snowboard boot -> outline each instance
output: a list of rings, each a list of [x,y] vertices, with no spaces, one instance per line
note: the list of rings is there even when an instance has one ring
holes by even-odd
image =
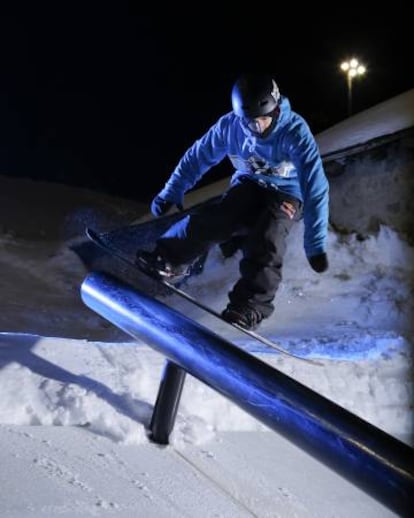
[[[237,305],[229,303],[226,309],[222,313],[222,318],[228,322],[234,324],[236,324],[245,329],[253,331],[257,328],[264,317],[260,312],[253,308],[248,306]]]
[[[178,283],[191,274],[191,264],[174,265],[168,261],[161,255],[156,250],[152,252],[144,251],[139,250],[136,255],[136,262],[137,266],[150,276],[173,283]]]

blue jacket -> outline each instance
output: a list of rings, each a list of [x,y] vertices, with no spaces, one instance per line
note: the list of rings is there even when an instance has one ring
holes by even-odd
[[[265,137],[255,136],[245,125],[243,121],[232,112],[225,114],[198,140],[188,149],[178,164],[163,190],[159,193],[161,197],[175,204],[182,204],[185,192],[192,188],[207,171],[228,156],[236,171],[231,180],[231,185],[238,183],[241,177],[247,177],[266,188],[277,189],[302,201],[305,231],[304,236],[305,253],[309,257],[326,251],[328,216],[329,188],[316,142],[305,120],[293,111],[287,98],[282,97],[279,117],[273,129]]]

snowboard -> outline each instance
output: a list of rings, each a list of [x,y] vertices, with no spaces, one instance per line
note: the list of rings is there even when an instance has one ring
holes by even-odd
[[[91,228],[87,227],[85,232],[88,239],[108,254],[123,262],[125,265],[142,273],[163,286],[170,292],[175,294],[183,298],[194,305],[247,335],[253,339],[258,341],[284,355],[305,362],[316,365],[322,365],[321,363],[313,359],[303,357],[290,352],[275,342],[254,331],[246,329],[236,323],[229,322],[222,317],[220,313],[215,310],[176,285],[163,278],[149,272],[143,269],[132,259],[130,254],[128,254],[115,244],[106,239],[104,235],[98,233]]]

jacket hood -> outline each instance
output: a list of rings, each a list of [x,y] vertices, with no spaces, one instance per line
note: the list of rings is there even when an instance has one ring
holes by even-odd
[[[277,123],[275,127],[281,127],[287,124],[290,120],[291,116],[291,112],[292,112],[290,103],[287,97],[282,96],[281,101],[279,105],[280,111],[279,117]]]

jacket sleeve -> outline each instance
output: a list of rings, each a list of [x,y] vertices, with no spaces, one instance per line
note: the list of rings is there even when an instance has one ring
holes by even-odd
[[[198,140],[188,149],[179,162],[174,171],[162,190],[158,195],[174,204],[182,204],[184,195],[189,190],[196,184],[207,171],[222,160],[226,156],[227,150],[226,125],[223,117],[214,125]]]
[[[329,185],[325,173],[317,144],[306,123],[303,120],[302,124],[289,134],[288,139],[289,154],[299,173],[300,184],[304,203],[303,213],[304,221],[304,246],[307,257],[310,257],[326,251],[328,229],[329,209]]]

